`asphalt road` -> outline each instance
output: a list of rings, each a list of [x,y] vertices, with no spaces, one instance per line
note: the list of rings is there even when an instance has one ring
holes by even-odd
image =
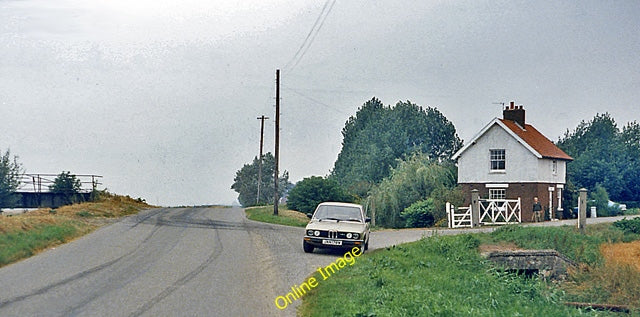
[[[0,316],[294,316],[298,301],[281,311],[273,302],[278,295],[285,295],[292,286],[300,284],[319,267],[328,265],[344,253],[319,250],[311,254],[304,254],[301,245],[303,229],[255,222],[246,219],[241,208],[172,208],[149,210],[102,228],[91,234],[33,257],[0,269]],[[383,246],[378,242],[372,242],[372,246]]]
[[[319,267],[324,267],[344,254],[340,251],[317,250],[312,254],[305,254],[300,244],[304,229],[254,222],[246,219],[241,208],[172,208],[149,210],[102,228],[91,234],[72,242],[0,269],[0,316],[294,316],[299,301],[283,310],[276,308],[274,301],[278,295],[285,295],[293,286],[301,283]],[[372,233],[370,244],[372,250],[433,235],[434,230],[388,230]],[[441,234],[457,234],[468,230],[437,230]],[[472,231],[491,231],[490,227]]]

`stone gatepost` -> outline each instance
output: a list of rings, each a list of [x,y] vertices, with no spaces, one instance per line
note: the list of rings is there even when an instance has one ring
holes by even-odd
[[[471,191],[471,226],[474,227],[479,226],[480,220],[480,209],[479,192],[476,188]]]
[[[579,191],[578,206],[578,228],[581,233],[584,233],[586,226],[586,218],[587,196],[587,189],[583,188],[582,187]]]

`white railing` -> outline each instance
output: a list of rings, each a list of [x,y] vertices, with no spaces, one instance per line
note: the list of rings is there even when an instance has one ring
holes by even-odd
[[[518,223],[522,223],[521,210],[521,200],[520,198],[510,200],[504,199],[500,200],[496,199],[480,199],[478,202],[478,208],[476,221],[483,225],[497,225]],[[454,228],[473,227],[473,210],[472,206],[455,208],[451,203],[447,202],[446,209],[448,224],[448,228]]]
[[[505,224],[520,223],[522,222],[521,213],[521,201],[519,197],[518,199],[479,199],[480,219],[480,223],[493,225],[498,224]]]
[[[446,205],[448,221],[448,227],[453,228],[472,227],[472,217],[471,210],[472,212],[471,206],[467,207],[461,207],[457,208],[457,213],[455,207],[447,201]]]

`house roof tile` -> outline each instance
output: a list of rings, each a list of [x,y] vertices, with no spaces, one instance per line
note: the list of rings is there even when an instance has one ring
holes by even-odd
[[[527,124],[523,127],[522,127],[515,122],[510,120],[498,119],[508,128],[542,156],[546,158],[552,158],[570,161],[574,159],[559,148],[531,125]]]

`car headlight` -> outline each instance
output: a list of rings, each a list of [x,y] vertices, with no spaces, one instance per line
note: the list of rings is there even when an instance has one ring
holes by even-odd
[[[314,231],[313,235],[314,233],[314,236],[318,237],[320,235],[320,231],[316,230],[317,231]]]
[[[314,230],[307,230],[307,234],[308,236],[312,236],[314,232],[312,231]]]
[[[346,236],[346,238],[351,239],[352,237],[352,233],[347,233]]]
[[[353,239],[358,239],[359,238],[359,234],[357,233],[353,233],[352,237],[353,235]]]

